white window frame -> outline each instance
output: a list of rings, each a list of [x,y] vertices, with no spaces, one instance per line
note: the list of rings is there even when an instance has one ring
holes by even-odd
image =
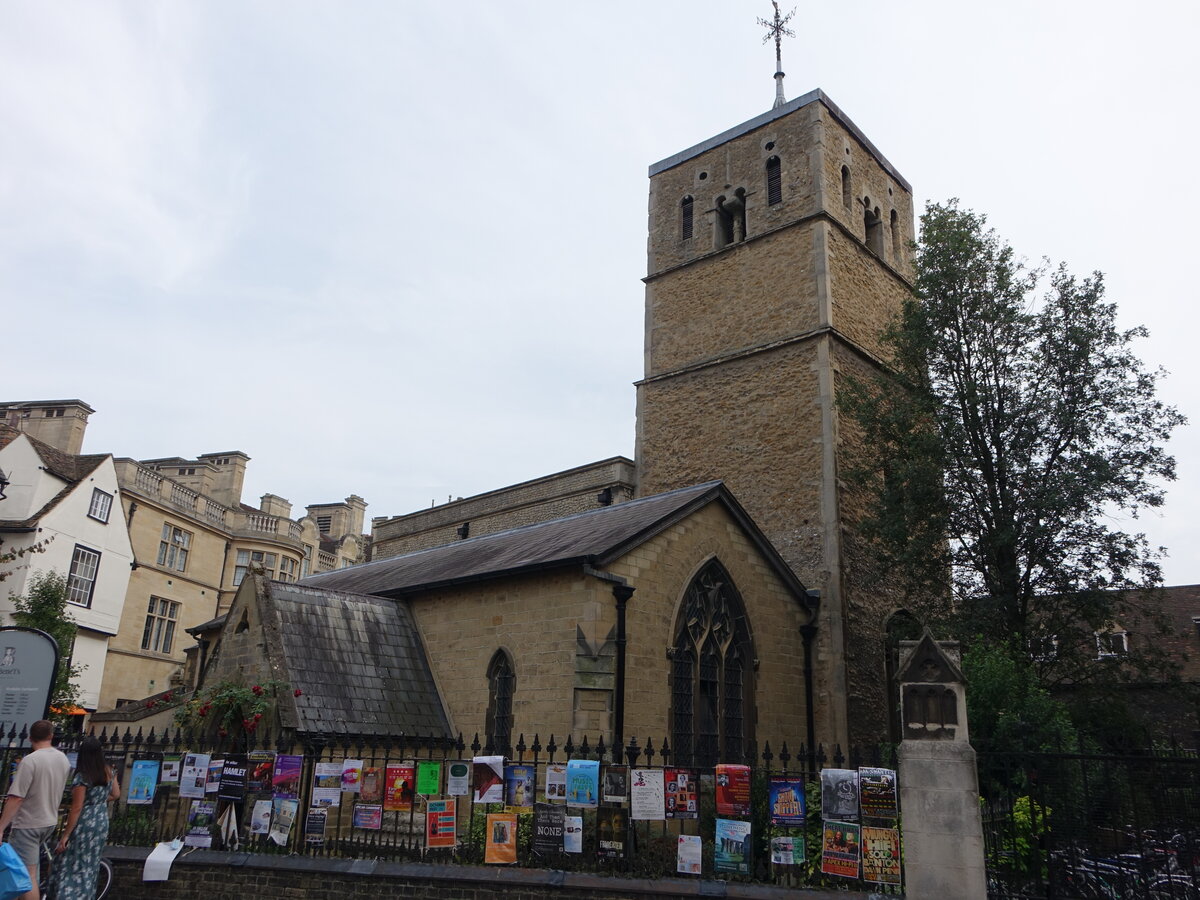
[[[101,557],[100,552],[76,543],[73,553],[67,584],[67,602],[87,608],[91,608]]]
[[[113,495],[98,488],[94,488],[87,515],[93,519],[101,522],[107,524],[110,516],[113,499]]]
[[[172,649],[181,603],[152,595],[148,605],[141,646],[143,650],[158,653],[169,654]]]
[[[186,571],[187,560],[190,552],[190,545],[193,534],[168,522],[164,522],[157,561],[157,565],[180,572]]]
[[[1112,659],[1127,655],[1129,651],[1128,632],[1122,631],[1096,632],[1097,654],[1097,659]],[[1113,640],[1119,638],[1121,650],[1113,650]]]
[[[266,578],[274,579],[276,562],[278,557],[276,553],[257,550],[239,549],[237,552],[233,584],[239,586],[252,566],[262,566]]]
[[[297,572],[299,568],[299,564],[296,559],[281,555],[279,559],[278,580],[288,582],[297,582]]]

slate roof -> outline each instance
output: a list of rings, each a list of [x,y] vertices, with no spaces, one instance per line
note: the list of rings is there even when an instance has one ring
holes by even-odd
[[[313,734],[452,736],[415,623],[406,603],[339,591],[323,590],[293,583],[265,582],[271,613],[281,643],[289,685],[301,691],[301,696],[286,698],[294,703],[297,731]]]
[[[710,502],[721,502],[740,523],[786,583],[803,596],[805,588],[721,481],[713,481],[561,518],[310,576],[301,584],[392,597],[458,584],[575,565],[605,566]]]
[[[80,482],[94,471],[110,454],[74,455],[61,451],[26,433],[7,425],[0,424],[0,450],[24,434],[43,463],[46,471],[66,482],[66,486],[30,517],[23,520],[0,520],[0,531],[31,531],[41,518],[56,507]]]

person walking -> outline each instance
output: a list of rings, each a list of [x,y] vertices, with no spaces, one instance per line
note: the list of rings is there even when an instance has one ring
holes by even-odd
[[[71,805],[67,821],[56,848],[61,857],[54,874],[56,900],[94,900],[101,855],[107,840],[109,825],[108,803],[119,798],[121,786],[112,769],[106,764],[100,742],[90,735],[80,743],[75,775],[71,788]]]
[[[65,754],[52,746],[54,724],[46,720],[39,720],[30,727],[29,738],[32,749],[20,762],[12,778],[0,819],[0,835],[11,825],[9,842],[19,855],[29,871],[33,889],[23,894],[21,900],[40,900],[38,878],[40,845],[51,836],[58,821],[58,813],[70,764]]]

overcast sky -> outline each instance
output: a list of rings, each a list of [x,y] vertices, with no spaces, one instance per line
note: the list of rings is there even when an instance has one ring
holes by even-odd
[[[761,43],[765,0],[545,2],[14,2],[0,4],[0,400],[81,398],[95,407],[84,450],[140,458],[240,449],[252,456],[245,500],[276,492],[299,506],[362,494],[370,516],[394,515],[633,450],[635,381],[641,374],[648,165],[767,110],[773,101],[773,46]],[[1080,273],[1101,269],[1126,325],[1148,325],[1140,357],[1171,372],[1161,394],[1192,419],[1171,444],[1180,466],[1165,509],[1139,520],[1153,542],[1168,545],[1167,583],[1200,583],[1200,438],[1195,264],[1199,202],[1196,48],[1200,6],[1195,3],[1015,0],[998,5],[915,0],[803,5],[783,49],[788,99],[821,86],[914,186],[918,206],[952,197],[979,211],[1031,261],[1046,255]]]

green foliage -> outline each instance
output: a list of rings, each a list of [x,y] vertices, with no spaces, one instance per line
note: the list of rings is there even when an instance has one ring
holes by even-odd
[[[59,666],[51,694],[51,706],[63,710],[78,705],[80,690],[73,680],[77,680],[83,672],[84,666],[68,664],[76,633],[77,627],[68,610],[66,580],[63,575],[55,571],[33,573],[27,583],[26,596],[13,596],[11,600],[14,606],[13,621],[18,626],[44,631],[55,640],[59,648]],[[70,713],[57,713],[52,711],[51,718],[60,723],[68,722]]]
[[[5,581],[18,568],[11,565],[28,556],[37,553],[45,552],[47,546],[53,539],[53,535],[29,546],[10,550],[0,550],[0,582]]]
[[[1067,707],[1050,696],[1021,652],[1003,643],[992,643],[978,637],[963,657],[963,671],[970,687],[969,726],[972,745],[983,751],[1015,750],[1037,752],[1059,752],[1075,750],[1076,736]]]
[[[280,691],[289,689],[283,682],[272,680],[247,685],[227,680],[219,683],[190,699],[175,711],[175,721],[179,726],[202,731],[214,731],[220,737],[237,734],[253,734],[272,710]]]
[[[1039,846],[1043,838],[1050,830],[1051,808],[1041,805],[1026,794],[1015,799],[1006,826],[999,831],[996,842],[989,851],[989,861],[992,866],[1026,875],[1032,874],[1035,868],[1040,868],[1043,879],[1047,874],[1044,862],[1045,853]]]

